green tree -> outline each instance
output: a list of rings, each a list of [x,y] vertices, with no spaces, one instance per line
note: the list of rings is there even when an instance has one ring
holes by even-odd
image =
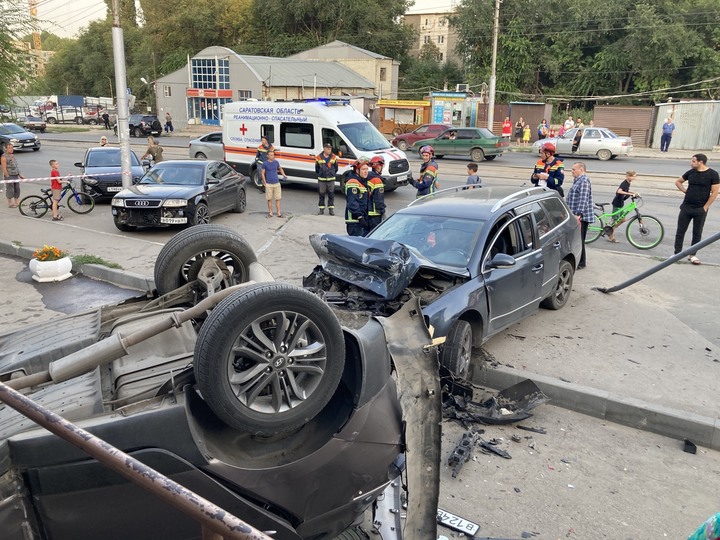
[[[253,23],[239,50],[248,53],[282,57],[338,40],[396,59],[404,59],[412,42],[412,29],[402,24],[401,19],[411,4],[410,0],[367,0],[361,3],[354,0],[340,0],[330,3],[313,0],[295,0],[291,3],[284,0],[266,0],[254,2],[252,17]]]
[[[0,103],[9,103],[9,98],[16,94],[20,82],[29,78],[28,62],[27,53],[19,48],[15,42],[22,40],[22,36],[32,31],[32,26],[25,5],[16,2],[0,1]]]
[[[446,89],[454,89],[456,84],[463,82],[464,78],[461,68],[452,62],[442,64],[431,57],[427,59],[410,59],[403,63],[403,69],[400,77],[399,96],[403,99],[421,99],[428,96],[430,92]],[[433,51],[429,47],[427,51]]]

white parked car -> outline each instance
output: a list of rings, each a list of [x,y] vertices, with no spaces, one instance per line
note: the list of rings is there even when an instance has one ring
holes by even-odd
[[[585,127],[572,129],[564,133],[562,137],[548,138],[536,141],[533,146],[537,151],[545,143],[553,143],[556,147],[557,153],[561,156],[575,155],[582,156],[594,156],[603,161],[613,159],[618,155],[627,156],[633,148],[632,139],[628,137],[619,136],[609,129],[601,127]],[[580,139],[575,141],[577,131],[582,131]]]

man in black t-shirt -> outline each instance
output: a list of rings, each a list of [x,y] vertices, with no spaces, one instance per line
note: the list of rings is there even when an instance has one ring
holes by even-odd
[[[717,197],[720,190],[720,176],[716,170],[707,167],[707,156],[703,154],[695,154],[691,159],[691,169],[678,178],[675,183],[679,190],[686,194],[680,207],[674,249],[675,254],[681,252],[686,231],[691,221],[693,221],[692,246],[701,241],[703,227],[708,210]],[[696,257],[696,253],[692,253],[688,259],[692,264],[700,264],[700,260]],[[687,188],[684,186],[687,181]]]

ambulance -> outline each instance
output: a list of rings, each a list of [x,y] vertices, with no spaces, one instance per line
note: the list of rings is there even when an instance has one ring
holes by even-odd
[[[278,102],[242,101],[226,103],[223,113],[223,137],[225,161],[236,170],[251,178],[258,188],[262,188],[262,180],[256,165],[255,157],[262,136],[266,136],[275,149],[275,155],[287,176],[289,182],[304,183],[316,185],[315,158],[323,150],[324,142],[331,142],[334,153],[339,157],[339,168],[337,178],[342,189],[352,163],[361,157],[383,156],[385,163],[382,173],[386,191],[393,191],[398,187],[407,184],[411,174],[408,161],[404,153],[390,145],[387,139],[370,123],[366,117],[351,106],[348,100],[317,99],[311,100]]]

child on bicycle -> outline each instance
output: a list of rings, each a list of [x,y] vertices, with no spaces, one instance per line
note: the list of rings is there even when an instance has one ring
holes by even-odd
[[[635,180],[637,175],[634,170],[628,170],[624,179],[618,187],[614,198],[612,202],[614,216],[620,209],[622,209],[626,201],[630,196],[635,197],[639,194],[630,191],[631,183]],[[608,241],[615,243],[619,242],[614,235],[614,230],[626,220],[624,218],[613,225],[613,232],[608,237]]]
[[[51,179],[52,199],[52,221],[62,221],[64,218],[58,214],[58,204],[61,197],[62,184],[61,183],[61,175],[59,169],[59,165],[58,161],[53,159],[49,161],[51,167],[51,171],[50,175]]]

